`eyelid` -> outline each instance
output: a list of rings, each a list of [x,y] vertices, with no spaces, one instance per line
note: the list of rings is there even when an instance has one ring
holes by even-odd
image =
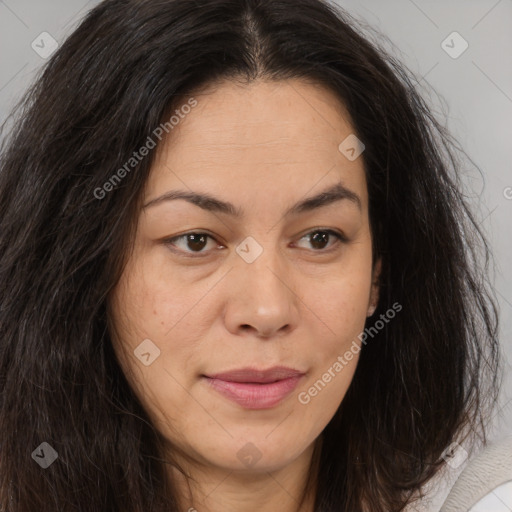
[[[299,241],[311,234],[317,232],[322,232],[327,233],[336,237],[336,243],[333,243],[328,249],[314,250],[303,249],[312,253],[320,255],[326,255],[337,249],[340,243],[348,243],[349,240],[345,233],[339,230],[330,228],[320,227],[316,227],[312,229],[309,229],[303,234],[298,237]]]
[[[169,248],[172,252],[180,255],[186,257],[195,258],[206,257],[210,255],[212,251],[195,253],[181,250],[174,248],[172,242],[179,239],[183,238],[189,235],[205,235],[215,241],[219,246],[224,247],[224,245],[218,242],[217,237],[205,230],[192,230],[173,236],[169,238],[162,239],[161,242]]]
[[[318,227],[311,228],[304,232],[303,233],[303,234],[298,237],[299,240],[312,233],[317,232],[325,232],[333,234],[339,237],[341,241],[348,242],[349,240],[347,236],[346,236],[344,232],[338,229],[330,228],[329,227],[317,226]],[[321,251],[316,251],[319,252]]]
[[[206,257],[210,255],[212,251],[194,253],[173,248],[173,241],[180,239],[189,235],[205,235],[215,241],[222,249],[226,246],[218,242],[217,237],[205,230],[192,230],[167,238],[160,240],[174,253],[176,253],[185,257],[196,258]],[[318,226],[311,228],[299,235],[297,239],[299,241],[316,232],[325,232],[336,237],[337,241],[343,243],[347,243],[349,240],[345,233],[336,229]],[[334,243],[329,249],[315,250],[311,250],[311,252],[321,255],[322,254],[327,254],[336,248],[338,244]]]

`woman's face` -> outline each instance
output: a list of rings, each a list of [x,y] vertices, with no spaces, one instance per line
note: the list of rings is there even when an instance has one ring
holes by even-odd
[[[372,284],[372,251],[368,211],[368,199],[363,163],[352,140],[341,143],[354,132],[345,109],[328,90],[297,80],[278,82],[256,82],[248,86],[225,82],[194,98],[198,104],[174,126],[167,141],[160,147],[147,184],[133,252],[112,298],[112,315],[120,339],[114,340],[115,349],[127,378],[161,433],[171,442],[187,462],[229,470],[274,470],[290,464],[310,449],[341,403],[356,369],[361,344],[358,337],[378,291]],[[213,199],[172,199],[170,194],[203,195]],[[263,371],[284,366],[290,371],[243,373],[248,369]]]

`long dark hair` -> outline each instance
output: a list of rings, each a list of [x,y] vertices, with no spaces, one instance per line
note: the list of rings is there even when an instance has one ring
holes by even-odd
[[[363,347],[353,381],[335,416],[323,432],[318,465],[316,511],[398,511],[445,465],[444,451],[452,442],[475,438],[486,443],[487,420],[499,391],[498,315],[487,275],[489,251],[486,241],[465,201],[459,174],[459,149],[416,90],[411,72],[358,29],[354,18],[323,0],[106,0],[93,9],[51,58],[21,104],[16,122],[2,149],[0,167],[0,483],[0,506],[11,512],[58,510],[139,512],[177,510],[177,496],[168,480],[161,439],[124,377],[112,350],[108,297],[118,281],[131,246],[142,194],[154,156],[153,151],[101,198],[96,194],[181,102],[195,90],[221,79],[240,80],[303,78],[333,90],[348,109],[358,136],[365,144],[364,161],[369,193],[374,256],[383,258],[379,306],[368,322],[373,322],[397,302],[404,309]],[[56,451],[59,460],[43,470],[32,454],[44,441]]]

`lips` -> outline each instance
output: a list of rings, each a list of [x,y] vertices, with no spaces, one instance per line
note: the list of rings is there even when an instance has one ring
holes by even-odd
[[[282,366],[278,366],[264,370],[260,370],[248,368],[238,369],[232,371],[215,374],[207,376],[207,377],[221,380],[229,382],[248,383],[270,383],[304,374],[303,372]]]
[[[274,407],[293,391],[303,376],[305,372],[282,366],[261,370],[250,368],[245,368],[204,376],[210,386],[225,397],[248,409],[264,409]]]

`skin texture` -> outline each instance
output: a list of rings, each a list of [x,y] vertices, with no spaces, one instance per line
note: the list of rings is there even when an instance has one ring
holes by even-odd
[[[141,210],[134,247],[111,302],[116,333],[114,347],[127,378],[161,433],[173,445],[173,455],[194,479],[189,491],[178,471],[173,475],[183,493],[182,510],[215,511],[297,511],[316,439],[336,412],[354,375],[359,355],[355,355],[307,405],[299,402],[298,394],[309,389],[348,350],[364,327],[365,320],[378,298],[378,263],[373,267],[367,189],[362,156],[351,162],[337,148],[353,131],[346,110],[329,90],[298,80],[274,82],[260,80],[247,85],[223,81],[194,96],[199,104],[172,130],[171,135],[160,147],[145,190],[144,205],[172,189],[208,193],[245,211],[241,220],[219,212],[209,212],[182,199],[156,203]],[[244,367],[264,369],[280,364],[306,372],[298,387],[278,405],[265,410],[248,410],[212,390],[201,376]],[[346,199],[287,218],[283,215],[290,206],[337,183],[341,183],[360,197],[361,207]],[[142,364],[133,351],[147,338],[159,348],[160,354],[149,367]],[[236,251],[250,235],[264,251],[251,263],[246,262]],[[248,442],[253,444],[260,459],[249,467],[237,454]],[[334,235],[315,243],[312,237],[318,228],[343,232],[349,241],[338,241]],[[166,244],[164,240],[193,231],[210,235],[203,244],[182,238]],[[311,511],[314,503],[309,498],[300,510]],[[207,256],[186,257],[196,250]]]

